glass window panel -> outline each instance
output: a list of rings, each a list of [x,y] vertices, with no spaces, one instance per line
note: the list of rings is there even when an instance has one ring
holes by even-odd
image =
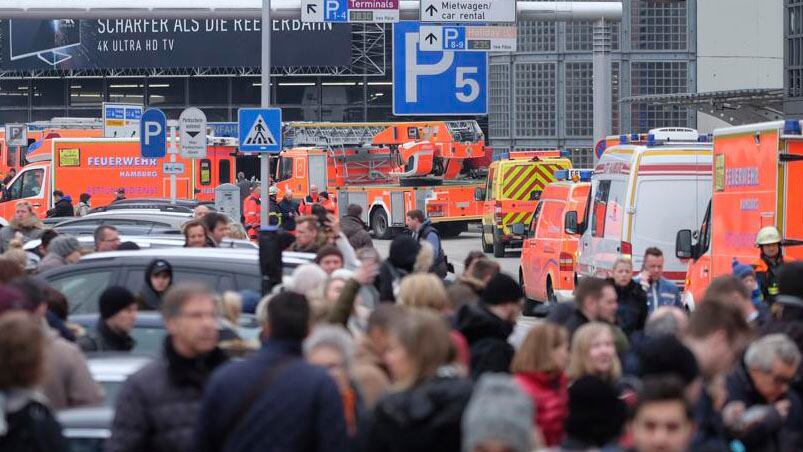
[[[228,103],[228,77],[208,77],[206,78],[194,77],[189,78],[189,101],[191,105],[219,105]]]
[[[161,105],[165,104],[184,105],[186,102],[186,78],[151,78],[148,82],[149,105]]]
[[[642,50],[687,50],[687,11],[689,6],[687,0],[665,0],[661,1],[649,0],[633,0],[631,4],[631,26],[632,48]]]
[[[276,103],[281,104],[304,105],[318,105],[320,96],[320,87],[315,80],[308,80],[291,78],[284,81],[279,81],[277,90]]]
[[[517,63],[515,67],[515,132],[517,136],[537,138],[556,136],[556,63]]]
[[[28,111],[27,109],[25,110],[0,110],[0,124],[5,124],[11,122],[28,122],[29,118]]]
[[[56,117],[67,117],[65,109],[43,109],[41,110],[33,110],[31,114],[31,121],[37,121],[50,120]]]
[[[232,87],[232,101],[236,104],[252,104],[256,105],[260,103],[261,95],[261,85],[259,77],[237,77],[231,79]]]
[[[388,107],[369,107],[367,111],[368,117],[367,115],[366,121],[390,121],[395,119],[392,113],[392,109],[389,105]]]
[[[145,84],[142,79],[124,79],[112,78],[107,81],[108,85],[109,101],[123,103],[144,104],[144,98]]]
[[[631,74],[632,96],[670,94],[689,92],[688,71],[688,63],[681,61],[658,61],[654,62],[631,62]],[[633,103],[632,108],[632,115],[631,130],[647,130],[657,127],[691,127],[693,118],[691,112],[685,108],[671,107]]]
[[[207,117],[207,121],[212,122],[227,122],[230,120],[229,115],[229,110],[226,108],[204,108],[203,111]],[[236,117],[236,110],[235,115]]]
[[[369,78],[367,85],[367,94],[366,103],[370,106],[390,106],[392,102],[392,81],[380,81]]]
[[[324,81],[322,84],[322,105],[362,105],[363,95],[363,86],[356,81]]]
[[[570,137],[580,137],[591,136],[593,132],[592,62],[567,62],[565,68],[566,109],[565,113],[566,119],[566,135]]]
[[[30,80],[0,80],[0,106],[23,107],[27,108],[28,104],[28,99],[30,87]],[[27,120],[27,112],[26,114],[25,120]]]
[[[32,102],[34,106],[61,106],[65,105],[65,79],[34,79],[32,82],[33,98]]]
[[[518,21],[517,47],[519,52],[554,52],[556,49],[556,24],[553,22],[529,21]]]
[[[68,80],[69,88],[69,97],[70,105],[100,105],[103,101],[103,79],[72,79]]]
[[[489,136],[493,138],[506,138],[510,136],[510,112],[511,108],[510,87],[510,65],[506,64],[494,64],[490,66],[490,86],[489,109]]]

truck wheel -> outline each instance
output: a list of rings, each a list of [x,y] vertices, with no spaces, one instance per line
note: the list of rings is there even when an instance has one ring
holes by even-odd
[[[381,208],[375,210],[371,215],[370,221],[372,230],[374,235],[377,239],[390,239],[392,235],[388,222],[387,214]]]
[[[547,303],[553,304],[557,303],[557,298],[555,294],[551,277],[548,277],[547,281],[546,288]]]
[[[505,248],[499,236],[499,232],[496,230],[494,230],[493,235],[493,241],[492,245],[493,253],[494,257],[501,258],[505,257]]]
[[[485,239],[485,235],[484,230],[481,234],[482,251],[485,253],[489,253],[493,252],[493,248],[492,244],[488,244]]]

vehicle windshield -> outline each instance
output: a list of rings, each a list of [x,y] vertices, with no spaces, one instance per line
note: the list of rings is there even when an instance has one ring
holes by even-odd
[[[293,176],[293,159],[289,157],[280,157],[279,162],[276,169],[276,181],[281,181],[289,179]]]

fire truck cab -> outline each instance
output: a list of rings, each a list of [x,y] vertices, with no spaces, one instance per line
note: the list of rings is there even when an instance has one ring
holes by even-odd
[[[735,258],[741,263],[756,266],[759,262],[760,254],[755,244],[757,231],[766,226],[777,226],[783,239],[785,259],[797,260],[803,258],[803,247],[793,245],[803,244],[803,220],[799,214],[803,198],[803,139],[800,120],[770,122],[718,129],[713,133],[713,172],[712,195],[704,216],[696,230],[684,229],[677,233],[675,254],[688,263],[683,300],[690,308],[699,302],[712,278],[732,272],[732,262]]]

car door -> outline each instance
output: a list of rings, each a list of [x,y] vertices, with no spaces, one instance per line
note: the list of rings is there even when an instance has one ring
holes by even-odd
[[[536,288],[535,274],[537,270],[537,262],[539,250],[539,244],[536,238],[537,230],[543,202],[539,202],[534,212],[527,232],[527,236],[523,242],[522,252],[520,260],[521,270],[521,279],[524,284],[526,294],[528,298],[535,299],[533,290]]]
[[[68,301],[68,314],[90,314],[99,312],[99,298],[102,292],[108,287],[117,284],[120,271],[109,262],[106,266],[99,267],[83,268],[79,265],[62,268],[54,272],[47,272],[43,274],[44,279],[55,289],[62,293]]]

